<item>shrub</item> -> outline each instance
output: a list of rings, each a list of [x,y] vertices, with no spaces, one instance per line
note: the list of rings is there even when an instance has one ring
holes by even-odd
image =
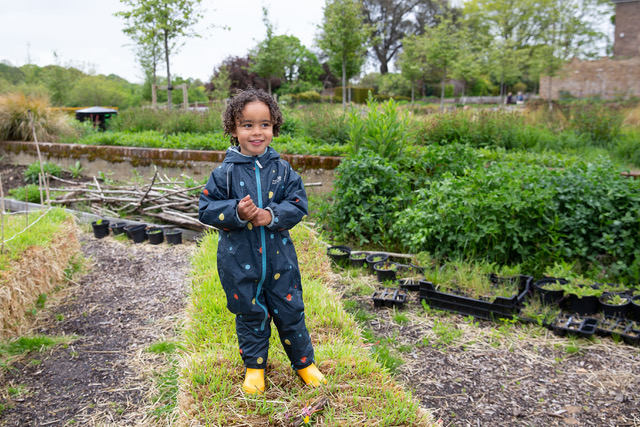
[[[318,143],[335,144],[346,144],[348,137],[347,114],[340,108],[334,108],[333,106],[325,104],[317,104],[313,105],[305,105],[295,110],[295,116],[292,111],[291,116],[298,118],[300,126],[299,130],[301,134],[307,136]],[[287,114],[287,120],[291,117]]]
[[[569,113],[569,128],[573,130],[578,134],[587,136],[591,144],[595,146],[605,147],[609,145],[614,139],[620,135],[624,116],[612,105],[607,105],[599,102],[579,103],[570,103],[568,107]]]
[[[409,186],[405,174],[400,172],[395,164],[376,153],[364,151],[342,162],[336,170],[336,176],[333,193],[335,200],[334,204],[320,214],[324,221],[330,228],[333,235],[339,241],[354,240],[359,246],[369,242],[379,244],[388,240],[388,230],[392,223],[394,212],[404,207],[407,199]]]
[[[216,104],[211,104],[207,112],[186,111],[181,109],[165,110],[156,110],[149,108],[133,108],[122,111],[115,118],[110,121],[110,129],[117,131],[139,132],[152,130],[161,132],[165,134],[194,133],[208,133],[222,130],[221,111]]]
[[[24,177],[26,182],[32,184],[39,184],[39,175],[41,172],[40,162],[34,162],[28,166],[24,173]],[[58,164],[47,162],[42,163],[42,169],[44,173],[56,177],[60,177],[62,173],[62,169]]]
[[[9,190],[9,196],[17,200],[21,201],[25,201],[25,199],[30,203],[40,203],[40,193],[38,185],[31,184],[23,187],[20,187]],[[43,193],[43,198],[46,197]]]
[[[0,140],[33,141],[34,137],[29,114],[30,109],[32,116],[36,134],[38,141],[55,142],[59,137],[74,135],[74,130],[70,124],[68,118],[62,113],[50,110],[48,98],[40,95],[26,95],[22,93],[8,93],[0,97]]]
[[[535,165],[509,164],[496,164],[489,167],[470,171],[463,180],[450,177],[428,183],[427,187],[419,191],[414,204],[398,214],[390,235],[410,252],[428,251],[439,257],[445,256],[476,259],[503,264],[522,264],[533,273],[540,273],[544,267],[560,260],[576,261],[586,269],[596,269],[611,278],[623,280],[638,280],[636,271],[640,265],[640,236],[636,230],[640,219],[640,182],[622,177],[610,163],[602,162],[598,164],[577,164],[562,170],[548,170]]]
[[[303,103],[314,103],[321,102],[321,97],[319,93],[315,91],[306,91],[292,96],[297,101]]]

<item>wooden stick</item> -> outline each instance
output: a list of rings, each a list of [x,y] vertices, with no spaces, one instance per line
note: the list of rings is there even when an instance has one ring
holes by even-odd
[[[2,182],[2,178],[0,174],[0,228],[1,230],[0,235],[0,239],[2,242],[2,244],[0,248],[0,253],[4,253],[4,196]]]
[[[41,173],[44,179],[45,175],[43,165],[41,154],[39,147],[39,142],[38,142],[35,130],[35,126],[32,113],[30,109],[28,109],[28,113],[31,125],[32,131],[33,136],[37,151],[40,167]],[[50,200],[49,193],[49,189],[47,183],[45,182],[46,187],[45,188],[47,200]],[[41,199],[42,200],[42,196]]]

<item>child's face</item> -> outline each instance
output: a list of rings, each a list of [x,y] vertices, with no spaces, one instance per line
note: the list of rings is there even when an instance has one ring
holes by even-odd
[[[238,139],[242,154],[249,156],[255,156],[263,154],[267,146],[271,143],[273,136],[273,128],[270,111],[269,107],[264,103],[259,101],[255,101],[245,105],[242,111],[242,118],[236,122],[236,130],[230,134]]]

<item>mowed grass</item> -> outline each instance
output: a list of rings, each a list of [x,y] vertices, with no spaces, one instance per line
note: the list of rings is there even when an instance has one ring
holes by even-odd
[[[252,425],[257,426],[289,424],[293,419],[301,419],[302,410],[323,396],[330,401],[324,410],[311,416],[307,425],[370,425],[425,426],[434,424],[431,414],[420,409],[417,400],[395,383],[389,372],[373,358],[371,351],[364,346],[359,327],[353,318],[342,309],[339,296],[331,291],[330,280],[332,275],[325,247],[308,229],[298,225],[291,233],[298,254],[303,280],[307,324],[314,344],[317,364],[328,380],[328,385],[317,389],[306,387],[293,370],[277,336],[277,330],[273,326],[268,366],[266,372],[266,393],[260,397],[245,396],[241,387],[244,376],[244,369],[238,350],[234,317],[226,308],[226,299],[219,280],[216,267],[217,234],[211,233],[206,236],[193,260],[194,274],[185,330],[185,351],[181,362],[179,383],[180,391],[178,401],[180,416],[185,423],[202,423],[213,426]]]

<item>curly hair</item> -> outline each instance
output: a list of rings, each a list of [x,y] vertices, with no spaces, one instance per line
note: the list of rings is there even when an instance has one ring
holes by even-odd
[[[283,115],[277,103],[271,95],[260,89],[254,89],[250,87],[243,91],[240,91],[233,97],[229,101],[222,117],[223,121],[224,134],[230,136],[231,143],[236,146],[239,144],[237,137],[230,135],[236,130],[237,122],[242,121],[242,112],[246,104],[257,101],[262,102],[268,106],[270,112],[274,137],[279,135],[279,130],[283,123]]]

